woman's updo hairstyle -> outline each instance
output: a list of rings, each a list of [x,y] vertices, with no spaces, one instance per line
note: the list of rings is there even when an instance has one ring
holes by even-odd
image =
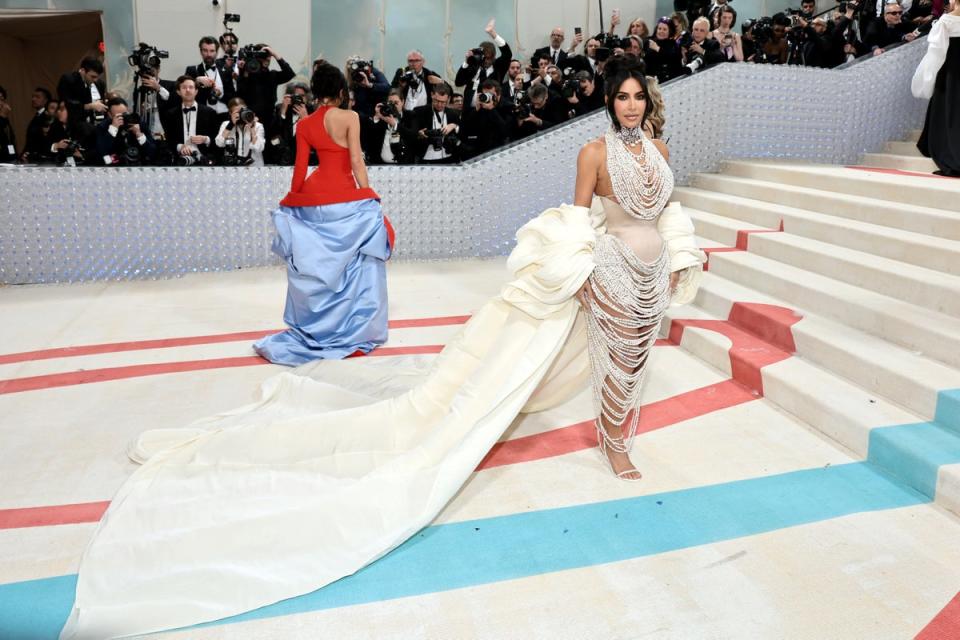
[[[348,95],[347,83],[344,75],[340,69],[325,61],[317,61],[314,66],[310,84],[312,94],[316,99],[321,101],[325,99],[333,100],[339,103],[343,103]]]
[[[640,124],[642,128],[652,108],[652,103],[649,97],[645,72],[645,64],[643,60],[628,54],[614,56],[608,59],[604,67],[604,82],[607,111],[615,130],[619,131],[621,126],[616,116],[615,105],[615,100],[623,83],[632,78],[638,82],[647,96],[645,111]]]

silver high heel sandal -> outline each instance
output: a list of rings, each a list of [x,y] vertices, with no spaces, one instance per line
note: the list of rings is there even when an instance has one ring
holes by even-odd
[[[624,481],[635,482],[642,480],[642,473],[636,468],[624,470],[618,473],[613,471],[612,462],[609,458],[607,451],[608,447],[613,452],[628,454],[629,459],[629,448],[625,443],[623,437],[610,437],[597,420],[596,425],[598,436],[598,448],[604,460],[616,477]],[[627,477],[635,473],[640,477]]]

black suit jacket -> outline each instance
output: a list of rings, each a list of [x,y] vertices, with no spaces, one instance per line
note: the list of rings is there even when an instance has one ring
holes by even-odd
[[[465,67],[461,66],[455,77],[455,85],[464,87],[464,101],[465,105],[471,105],[475,91],[474,82],[479,76],[479,80],[476,84],[477,89],[483,81],[491,78],[495,79],[498,83],[502,83],[509,67],[512,56],[512,50],[507,42],[499,49],[500,55],[489,69],[481,69],[480,65],[470,63]]]
[[[376,122],[371,119],[361,119],[362,146],[370,165],[384,164],[382,154],[383,145],[387,131],[387,123],[381,119]],[[405,120],[411,116],[401,114],[401,119],[398,125],[399,141],[391,146],[391,150],[398,164],[410,164],[414,162],[414,151],[416,147],[416,132],[406,125]],[[448,122],[452,121],[448,112]]]
[[[66,101],[71,122],[87,121],[93,123],[96,115],[94,111],[84,111],[83,106],[92,102],[90,90],[77,70],[61,76],[58,84],[57,93],[61,101]],[[97,80],[96,86],[101,97],[106,93],[104,80]]]
[[[551,48],[548,46],[536,49],[531,59],[531,63],[535,69],[538,65],[539,58],[543,55],[550,57]],[[559,68],[563,68],[565,63],[570,56],[565,50],[561,49],[558,53],[556,62],[555,63]]]
[[[123,156],[124,151],[127,143],[136,143],[140,151],[140,165],[149,164],[154,157],[155,144],[148,131],[141,131],[146,136],[142,145],[137,141],[127,141],[123,131],[118,131],[116,137],[110,134],[111,121],[104,119],[96,128],[96,144],[98,164],[107,164],[104,160],[104,156],[117,156],[118,160],[117,164],[127,164]]]
[[[216,59],[214,64],[218,70],[223,86],[223,94],[218,101],[224,104],[228,103],[231,99],[237,95],[236,86],[232,78],[232,71],[225,68],[225,63],[223,59]],[[200,88],[198,85],[198,90],[196,101],[199,105],[209,106],[209,99],[213,90],[209,88]],[[205,76],[206,72],[202,61],[200,64],[186,67],[185,74],[196,79],[201,76]]]
[[[409,139],[414,143],[414,152],[417,159],[422,159],[427,149],[428,141],[420,138],[418,134],[420,130],[425,129],[429,130],[433,128],[433,109],[431,105],[427,105],[413,110],[411,114],[405,116],[408,140]],[[454,111],[445,110],[447,124],[453,124],[460,125],[460,114]]]
[[[196,134],[210,137],[210,145],[199,145],[200,151],[208,155],[214,147],[214,140],[219,131],[220,120],[217,114],[212,108],[196,103],[197,113]],[[161,117],[165,134],[166,142],[170,149],[175,152],[178,145],[184,144],[183,112],[181,106],[166,111]]]

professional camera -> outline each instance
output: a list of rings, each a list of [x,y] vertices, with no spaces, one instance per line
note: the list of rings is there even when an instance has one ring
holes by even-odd
[[[613,34],[605,33],[599,38],[600,46],[610,49],[620,48],[625,49],[630,46],[631,43],[629,38],[624,38],[622,39]]]
[[[141,156],[139,142],[130,130],[133,125],[139,125],[141,121],[138,114],[133,112],[128,112],[123,114],[123,121],[119,129],[119,133],[121,136],[123,151],[120,156],[122,164],[127,165],[139,165],[141,162]]]
[[[478,94],[478,103],[482,104],[486,104],[495,102],[496,98],[495,94],[491,92],[483,92]]]
[[[459,138],[454,131],[444,136],[442,129],[429,129],[426,133],[430,146],[436,151],[446,150],[447,153],[452,153],[460,143]]]
[[[238,115],[238,126],[249,126],[253,125],[256,119],[256,115],[254,111],[248,108],[244,107],[240,111]]]
[[[571,78],[567,78],[564,82],[561,88],[561,93],[564,98],[568,99],[575,96],[581,86],[578,80]]]
[[[409,89],[415,92],[418,91],[420,85],[420,81],[415,72],[411,70],[404,73],[401,77],[401,81],[405,81],[409,88]]]
[[[679,46],[687,51],[687,62],[684,66],[689,70],[689,73],[696,73],[702,67],[705,62],[703,54],[692,51],[690,49],[694,42],[691,32],[684,32],[681,36],[678,42]]]
[[[766,43],[773,37],[773,22],[772,18],[768,16],[764,16],[754,21],[752,25],[752,33],[754,40],[758,47],[762,47]]]
[[[246,45],[239,50],[238,57],[244,64],[244,70],[250,73],[257,73],[269,66],[270,53],[264,50],[267,45],[261,44]]]
[[[198,150],[194,149],[189,156],[185,156],[180,154],[176,154],[172,163],[175,166],[192,166],[197,165],[208,166],[212,164],[212,161],[206,157]]]
[[[224,16],[223,23],[224,27],[227,31],[232,32],[232,27],[228,25],[232,23],[240,23],[240,14],[226,13]]]
[[[348,67],[350,71],[351,79],[354,83],[363,83],[364,77],[371,78],[373,74],[373,61],[364,60],[359,58],[352,58],[348,60]]]
[[[478,47],[471,49],[471,55],[468,61],[469,64],[476,65],[482,65],[485,57],[484,49]]]
[[[302,106],[306,104],[305,97],[302,95],[296,93],[291,95],[291,106],[295,107],[296,106]]]
[[[169,59],[169,52],[144,43],[139,43],[137,49],[128,56],[128,63],[137,70],[137,75],[156,75],[162,59]]]
[[[386,101],[378,104],[380,116],[386,118],[386,117],[399,118],[400,115],[396,108],[392,103]]]
[[[522,120],[530,116],[532,112],[531,102],[525,91],[520,91],[515,94],[513,112],[517,119]]]
[[[610,58],[612,53],[612,49],[608,47],[600,46],[595,49],[595,60],[598,62],[603,62]]]

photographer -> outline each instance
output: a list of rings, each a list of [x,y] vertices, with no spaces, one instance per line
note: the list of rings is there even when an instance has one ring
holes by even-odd
[[[49,129],[46,140],[46,144],[48,151],[44,159],[52,160],[59,166],[74,166],[87,164],[88,155],[92,155],[95,144],[95,128],[89,123],[85,121],[71,122],[69,106],[66,101],[59,101],[56,108],[54,120]]]
[[[655,77],[662,83],[683,74],[682,60],[680,50],[676,40],[678,35],[675,31],[675,23],[668,18],[661,18],[656,25],[653,38],[648,41],[645,59],[647,67],[646,72],[650,75]]]
[[[504,145],[508,138],[508,117],[504,117],[500,110],[501,86],[495,78],[488,78],[480,86],[480,90],[477,95],[477,107],[468,111],[463,120],[462,135],[462,154],[464,159],[471,158]]]
[[[285,94],[275,110],[267,131],[268,144],[266,148],[267,161],[271,164],[292,166],[295,161],[297,124],[314,111],[313,101],[309,99],[307,84],[301,83],[289,83],[285,90]]]
[[[513,105],[517,91],[522,92],[525,88],[525,84],[522,64],[519,60],[513,59],[508,67],[507,76],[501,87],[501,105]]]
[[[295,73],[288,63],[268,45],[259,44],[244,46],[240,51],[238,89],[238,94],[263,123],[270,118],[277,102],[277,90],[279,86],[288,82],[294,78]],[[275,59],[280,70],[269,69],[271,59]]]
[[[724,61],[724,57],[720,49],[720,43],[707,37],[709,32],[709,20],[704,17],[700,17],[693,21],[690,33],[681,37],[680,45],[685,74],[692,74]]]
[[[427,106],[434,88],[445,83],[440,75],[424,67],[424,57],[421,51],[413,50],[407,54],[407,66],[403,69],[398,69],[391,86],[400,89],[404,98],[404,111],[409,113],[420,107]]]
[[[128,104],[121,98],[113,98],[107,102],[109,119],[105,119],[96,129],[96,140],[97,158],[106,166],[137,166],[151,164],[155,149],[154,141],[141,130],[138,114],[128,112]]]
[[[734,32],[733,28],[736,24],[737,14],[735,10],[727,4],[723,4],[712,14],[718,26],[712,33],[712,38],[720,44],[720,51],[726,61],[733,61],[740,62],[744,61],[744,54],[740,35]]]
[[[492,78],[501,83],[507,72],[512,56],[511,48],[502,37],[496,33],[494,19],[485,26],[485,32],[492,38],[493,42],[487,41],[481,42],[479,46],[467,52],[464,62],[455,77],[455,85],[464,87],[464,101],[467,106],[474,107],[474,100],[477,89],[485,80]],[[499,49],[500,55],[496,57],[496,49]]]
[[[197,103],[212,108],[221,120],[225,119],[228,110],[226,105],[236,94],[232,76],[233,72],[224,68],[224,61],[216,59],[219,46],[218,41],[211,36],[205,36],[199,40],[198,46],[202,61],[199,65],[186,67],[184,74],[195,79],[198,92],[196,98]]]
[[[525,98],[518,101],[514,108],[513,118],[511,122],[511,140],[518,140],[540,132],[566,121],[568,117],[568,104],[566,100],[553,98],[545,85],[539,84],[530,87]]]
[[[17,159],[15,135],[13,129],[10,119],[12,108],[7,99],[7,94],[4,88],[0,86],[0,162],[5,163],[14,163]]]
[[[240,98],[233,98],[228,105],[229,119],[221,124],[219,131],[215,139],[216,146],[224,150],[222,164],[226,166],[264,166],[263,152],[265,145],[265,139],[264,128],[253,111],[248,109],[246,103]]]
[[[904,11],[901,5],[896,0],[892,0],[883,6],[883,17],[875,20],[871,23],[864,38],[866,49],[874,55],[880,55],[888,49],[905,42],[912,42],[918,35],[912,24],[903,22],[902,18]]]
[[[374,106],[374,116],[362,130],[364,151],[369,164],[412,164],[414,159],[413,154],[413,134],[404,121],[402,94],[399,89],[391,89],[385,102]]]
[[[752,35],[757,48],[754,61],[759,63],[780,64],[786,64],[789,53],[789,44],[786,37],[787,30],[790,25],[790,20],[784,13],[777,13],[771,18],[759,18],[752,28]]]
[[[164,135],[162,120],[162,114],[169,109],[176,108],[180,102],[174,81],[160,79],[160,67],[159,62],[155,67],[139,70],[139,86],[134,96],[134,111],[139,115],[141,127],[148,136],[157,139],[162,139]]]
[[[53,120],[56,107],[49,90],[44,87],[36,87],[31,96],[31,108],[34,115],[28,125],[23,149],[20,157],[23,162],[38,162],[47,152],[45,141],[46,134]]]
[[[574,74],[573,78],[564,85],[563,96],[573,107],[577,117],[604,107],[603,78],[593,78],[587,71],[579,71]]]
[[[166,143],[174,165],[187,166],[212,164],[213,140],[217,133],[220,121],[218,115],[212,108],[198,103],[197,98],[198,92],[196,80],[189,75],[179,76],[175,85],[182,104],[167,111],[163,117],[163,124],[166,135]]]
[[[859,37],[859,24],[855,19],[855,13],[858,7],[854,2],[841,3],[841,11],[837,11],[834,15],[833,29],[829,31],[828,38],[830,44],[827,56],[827,64],[830,69],[850,61],[866,52]]]
[[[239,60],[239,41],[237,35],[232,31],[228,30],[220,36],[219,42],[223,55],[215,61],[218,67],[224,71],[224,81],[230,83],[232,94],[236,96],[237,90],[237,83],[239,75],[239,68],[238,64]]]
[[[416,132],[415,142],[416,146],[415,152],[417,161],[430,164],[447,164],[457,162],[460,142],[458,135],[460,119],[459,114],[446,110],[453,92],[446,83],[434,86],[430,106],[417,107],[409,117],[412,130]]]
[[[84,121],[94,124],[103,119],[107,108],[102,99],[105,92],[105,84],[101,77],[104,70],[102,62],[98,58],[88,57],[82,60],[79,70],[62,75],[58,83],[57,94],[60,100],[67,103],[71,122],[76,123]]]
[[[824,18],[818,17],[808,22],[804,17],[797,17],[797,24],[792,31],[801,30],[802,36],[799,41],[799,62],[804,66],[810,67],[827,68],[831,67],[831,39],[827,32],[828,26]]]
[[[353,109],[360,115],[362,120],[372,118],[374,111],[374,106],[385,99],[391,87],[384,74],[373,66],[373,62],[364,60],[355,56],[348,59],[346,63],[345,76],[348,80],[350,88],[354,92],[355,105]]]

